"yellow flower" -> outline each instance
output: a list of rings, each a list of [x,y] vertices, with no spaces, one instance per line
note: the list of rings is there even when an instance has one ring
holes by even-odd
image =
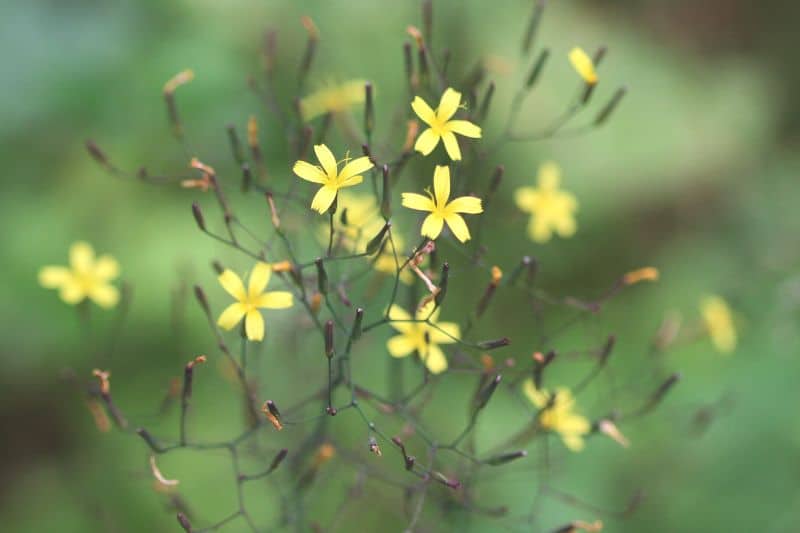
[[[720,352],[726,354],[733,352],[737,343],[737,334],[735,329],[731,310],[725,300],[718,296],[708,296],[702,299],[700,306],[705,327],[716,349]]]
[[[343,191],[339,193],[339,201],[340,211],[346,210],[347,225],[343,224],[337,216],[334,221],[335,237],[335,243],[351,253],[363,253],[368,242],[383,228],[385,221],[380,215],[374,196],[362,194],[354,194]],[[374,259],[374,267],[377,271],[394,276],[397,268],[391,246],[386,244],[378,257]],[[399,257],[403,253],[405,244],[403,239],[394,226],[392,230],[392,238]],[[322,245],[327,245],[330,230],[328,223],[320,226],[317,232],[317,239]],[[409,269],[403,269],[400,274],[400,281],[406,284],[411,284],[414,278]],[[404,259],[400,257],[401,264]]]
[[[433,179],[434,190],[433,194],[426,190],[428,197],[414,193],[402,193],[402,205],[411,209],[430,212],[423,222],[421,230],[421,235],[435,240],[441,232],[445,222],[458,240],[464,242],[470,239],[470,234],[464,219],[459,213],[474,214],[482,213],[481,199],[469,196],[458,197],[449,202],[450,190],[450,172],[448,166],[436,166]]]
[[[576,231],[575,213],[578,207],[578,203],[572,194],[559,189],[561,169],[554,162],[548,162],[541,165],[538,174],[538,187],[521,187],[515,191],[515,202],[520,209],[532,214],[528,227],[528,233],[531,239],[536,242],[543,243],[549,241],[554,231],[563,237],[571,237]]]
[[[117,304],[119,297],[118,289],[109,282],[119,276],[119,264],[111,255],[105,255],[95,258],[95,253],[91,245],[85,242],[76,242],[70,247],[69,254],[70,267],[52,266],[43,267],[39,272],[39,283],[46,288],[60,289],[60,299],[69,304],[77,304],[88,298],[104,308],[110,308]]]
[[[332,205],[339,189],[356,185],[363,181],[361,174],[374,166],[368,157],[360,157],[346,163],[339,173],[336,158],[325,144],[314,145],[314,151],[322,167],[303,161],[297,161],[293,168],[294,173],[299,177],[308,181],[322,185],[312,200],[311,208],[322,215]]]
[[[365,102],[365,80],[352,80],[340,84],[330,83],[316,92],[300,100],[300,108],[304,120],[309,121],[318,116],[328,113],[340,113],[352,106]]]
[[[598,79],[593,61],[586,53],[584,50],[578,47],[574,47],[569,54],[569,60],[574,68],[587,84],[592,85],[597,83]]]
[[[551,395],[547,390],[537,390],[533,379],[529,378],[523,384],[523,394],[540,410],[539,423],[545,429],[559,433],[565,445],[571,450],[576,452],[582,450],[584,446],[584,436],[590,432],[591,426],[586,418],[574,412],[575,400],[568,388],[561,387],[556,389],[554,402],[549,406]]]
[[[465,120],[451,120],[460,104],[462,94],[449,87],[443,94],[438,107],[435,112],[421,97],[417,96],[411,104],[412,108],[419,118],[430,127],[423,131],[417,139],[414,149],[424,155],[430,154],[436,147],[441,139],[449,156],[453,160],[461,160],[461,153],[455,134],[473,138],[481,138],[481,127]]]
[[[250,275],[247,291],[240,277],[228,268],[219,275],[218,280],[222,286],[236,301],[225,309],[218,319],[217,324],[224,329],[231,330],[244,318],[247,338],[252,341],[261,341],[264,337],[264,320],[258,308],[275,309],[281,309],[291,307],[293,303],[293,296],[290,292],[280,291],[264,292],[268,284],[272,270],[270,264],[260,262],[255,265]]]
[[[436,327],[424,322],[409,322],[411,316],[404,310],[393,304],[389,312],[390,324],[400,334],[388,339],[387,348],[391,356],[398,358],[407,356],[415,350],[431,373],[436,374],[443,372],[448,366],[447,360],[439,345],[454,343],[460,336],[460,329],[458,324],[446,322],[436,323],[439,313],[439,308],[431,315],[430,320]],[[430,313],[435,303],[432,301],[417,310],[415,319],[424,320]]]

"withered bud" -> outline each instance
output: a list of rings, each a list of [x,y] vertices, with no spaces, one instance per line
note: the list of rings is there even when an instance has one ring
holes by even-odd
[[[617,89],[608,103],[600,111],[595,119],[594,124],[595,126],[599,126],[605,123],[619,105],[623,98],[627,92],[627,87],[624,86]]]
[[[183,529],[187,533],[192,533],[193,531],[192,526],[189,520],[186,515],[182,512],[178,512],[176,516],[178,522]]]
[[[370,437],[368,443],[368,447],[370,451],[371,452],[378,456],[382,456],[382,452],[379,446],[375,437]]]
[[[616,342],[616,336],[612,334],[608,338],[599,355],[600,362],[605,363],[608,358],[612,352]]]
[[[110,394],[110,383],[109,379],[111,374],[110,371],[105,371],[98,369],[93,369],[92,375],[98,379],[101,394],[106,395]]]
[[[495,90],[495,84],[493,81],[489,83],[481,103],[476,119],[478,122],[482,122],[487,117],[488,113],[493,97]]]
[[[327,462],[334,457],[336,451],[333,445],[329,443],[325,443],[320,446],[317,452],[314,462],[317,467]]]
[[[322,295],[320,292],[316,292],[311,295],[310,301],[309,303],[311,311],[316,315],[319,311],[321,307],[322,301]]]
[[[334,325],[333,320],[328,320],[325,324],[325,332],[324,336],[325,344],[325,354],[328,359],[332,358],[335,352],[334,343]]]
[[[382,167],[382,194],[380,211],[383,218],[388,221],[391,216],[391,186],[389,168],[385,163]]]
[[[301,23],[309,35],[304,55],[299,66],[298,77],[300,83],[302,84],[309,70],[315,55],[318,39],[319,41],[319,31],[311,18],[307,16],[301,16]]]
[[[158,453],[162,453],[165,451],[164,448],[159,445],[155,439],[146,429],[142,428],[137,428],[136,432],[145,442],[150,448],[153,452]]]
[[[386,234],[393,224],[388,220],[383,226],[379,232],[368,242],[366,246],[365,251],[367,255],[371,255],[377,252],[380,248]]]
[[[423,35],[418,28],[412,25],[408,25],[406,29],[407,34],[412,37],[415,41],[418,47],[423,47],[424,45]]]
[[[206,231],[206,227],[204,217],[198,202],[192,202],[192,213],[197,225],[201,231]]]
[[[626,273],[622,279],[624,285],[632,285],[642,281],[655,281],[659,279],[659,271],[654,267],[645,267]]]
[[[534,6],[528,25],[524,34],[521,47],[524,54],[529,52],[541,20],[545,5],[544,0],[537,0]]]
[[[486,350],[490,350],[510,345],[510,339],[506,337],[497,339],[484,341],[478,343],[478,346],[482,349]]]
[[[498,165],[495,169],[491,177],[488,191],[488,195],[490,198],[495,194],[499,187],[501,183],[504,172],[504,165]]]
[[[96,426],[100,432],[108,432],[111,428],[111,423],[106,413],[103,409],[101,405],[97,400],[90,398],[87,402],[87,407],[91,414]]]
[[[403,46],[404,65],[407,83],[410,91],[413,91],[416,85],[414,73],[411,44],[406,41]]]
[[[266,198],[269,206],[271,223],[276,230],[280,230],[281,223],[277,209],[274,200],[272,193],[266,193]]]
[[[502,465],[527,456],[527,451],[523,450],[518,450],[520,451],[509,452],[497,455],[490,458],[484,461],[487,465],[495,466]]]
[[[194,285],[194,292],[196,299],[201,306],[207,314],[211,313],[207,298],[204,291],[199,285]]]
[[[219,275],[223,273],[225,269],[221,262],[217,260],[213,260],[211,264],[212,268],[217,275]]]
[[[288,449],[284,448],[279,451],[274,458],[270,465],[269,470],[271,472],[275,470],[285,459],[288,453]]]
[[[237,164],[241,166],[244,162],[244,156],[241,147],[237,132],[233,124],[230,124],[225,127],[227,132],[232,155]]]
[[[86,140],[85,145],[89,154],[96,162],[102,165],[107,168],[111,168],[111,165],[106,155],[98,146],[93,140]]]
[[[208,360],[205,355],[200,355],[185,365],[184,374],[184,379],[182,397],[185,404],[192,395],[193,377],[194,368],[197,364],[204,363]]]
[[[167,487],[174,486],[179,484],[179,480],[168,479],[163,476],[156,464],[155,455],[150,455],[149,461],[151,472],[156,480],[162,485]]]
[[[597,429],[602,433],[606,435],[622,446],[628,448],[630,444],[628,439],[624,436],[613,421],[606,419],[602,419],[597,424]]]
[[[351,332],[351,341],[357,341],[361,337],[362,331],[362,327],[364,312],[364,308],[357,308],[356,313]]]
[[[374,127],[374,114],[373,91],[373,85],[369,82],[365,84],[365,103],[364,126],[367,138],[369,140]]]
[[[242,179],[241,188],[242,192],[247,192],[251,189],[253,180],[251,169],[249,164],[245,163],[241,164],[242,175]]]
[[[533,65],[525,83],[526,89],[530,90],[534,86],[540,75],[550,55],[550,50],[546,48],[541,51]]]
[[[652,396],[651,401],[653,407],[658,404],[669,391],[673,386],[679,382],[682,376],[680,373],[673,373],[662,383]]]
[[[282,423],[280,419],[280,413],[277,408],[275,404],[272,400],[267,400],[262,406],[261,410],[273,426],[279,431],[283,429]]]
[[[324,265],[322,258],[316,258],[315,263],[317,272],[317,276],[318,288],[319,292],[324,295],[328,293],[328,277]]]
[[[192,69],[187,69],[180,72],[174,76],[166,82],[163,88],[163,92],[165,95],[169,94],[174,93],[177,88],[187,83],[188,83],[194,79],[194,73]]]
[[[272,271],[277,273],[286,272],[291,272],[294,268],[292,263],[288,260],[283,260],[272,264],[271,267]]]
[[[442,473],[437,471],[431,471],[430,473],[433,479],[438,482],[452,489],[456,490],[461,487],[461,483],[457,480],[449,478]]]
[[[417,134],[419,130],[419,123],[415,120],[412,119],[407,121],[406,134],[404,142],[402,149],[405,154],[411,151],[414,145]]]
[[[256,117],[252,115],[248,118],[247,127],[247,132],[248,144],[251,150],[255,147],[257,148],[259,146],[258,135],[258,125]]]
[[[495,362],[492,356],[488,352],[480,355],[480,361],[483,368],[484,373],[488,373],[492,371],[495,367]]]
[[[502,379],[502,375],[498,374],[482,388],[476,393],[474,401],[475,410],[477,411],[483,409],[488,403]]]
[[[584,522],[586,521],[576,520],[569,524],[556,529],[553,533],[576,533],[579,531],[583,531],[587,533],[597,533],[603,530],[603,523],[598,520],[592,523]]]

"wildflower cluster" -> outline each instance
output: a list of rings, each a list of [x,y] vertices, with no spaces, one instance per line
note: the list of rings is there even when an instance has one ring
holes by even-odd
[[[585,451],[599,435],[628,446],[620,426],[654,409],[678,379],[678,374],[656,375],[637,405],[583,405],[578,396],[605,369],[615,345],[613,335],[578,354],[592,367],[574,386],[553,378],[547,368],[565,363],[554,335],[537,331],[538,338],[518,343],[493,327],[526,329],[546,312],[567,313],[576,321],[591,317],[625,288],[659,278],[653,266],[631,271],[610,282],[608,290],[595,298],[551,294],[538,284],[539,261],[527,254],[511,264],[493,264],[493,252],[507,244],[529,239],[539,244],[576,235],[577,196],[561,189],[561,170],[555,162],[540,162],[538,176],[514,176],[514,181],[533,183],[499,195],[504,169],[494,158],[504,144],[586,132],[604,125],[622,100],[624,89],[617,90],[586,125],[571,127],[573,119],[590,113],[604,47],[592,57],[578,47],[558,57],[572,64],[579,77],[578,93],[556,120],[539,130],[519,133],[515,122],[524,101],[541,76],[551,52],[545,47],[529,62],[544,4],[537,2],[522,42],[523,57],[530,65],[499,132],[487,142],[483,131],[493,107],[494,84],[482,62],[465,80],[454,76],[431,47],[432,6],[424,1],[422,31],[410,26],[403,52],[408,99],[397,104],[397,114],[406,120],[387,124],[386,142],[376,142],[377,107],[372,82],[327,83],[315,93],[305,89],[322,33],[307,16],[302,21],[309,38],[295,74],[277,71],[275,32],[266,36],[263,76],[250,84],[285,137],[288,150],[284,166],[263,159],[257,118],[247,121],[247,154],[235,126],[227,128],[232,156],[245,195],[263,197],[258,221],[270,220],[272,229],[250,222],[228,197],[234,185],[228,171],[220,175],[198,155],[186,162],[196,176],[151,176],[144,169],[133,175],[119,168],[91,141],[87,146],[92,157],[114,175],[183,186],[205,201],[194,201],[191,212],[200,231],[231,249],[225,264],[242,257],[249,263],[242,272],[214,261],[222,299],[208,298],[207,286],[195,285],[194,293],[212,331],[218,355],[192,357],[184,367],[182,384],[173,394],[181,399],[178,437],[155,436],[144,426],[131,426],[112,399],[108,370],[97,370],[88,389],[97,421],[107,412],[121,430],[134,430],[151,452],[150,470],[161,488],[168,487],[180,527],[192,532],[200,520],[175,496],[179,480],[163,477],[154,457],[179,449],[227,451],[236,474],[237,509],[201,526],[213,531],[233,523],[250,531],[319,526],[319,518],[304,511],[324,480],[319,472],[335,464],[397,490],[409,530],[441,527],[444,512],[506,521],[503,525],[527,530],[539,519],[536,506],[561,494],[546,477],[530,479],[538,484],[534,508],[514,509],[481,501],[480,484],[484,470],[528,460],[529,451],[541,452],[541,464],[549,465],[553,451],[547,440],[555,433],[569,452]],[[225,442],[195,441],[187,427],[196,365],[216,357],[225,362],[247,411],[241,433]],[[77,242],[70,250],[70,267],[45,267],[39,275],[42,286],[58,289],[65,303],[114,307],[120,296],[111,282],[119,276],[118,262],[106,255],[96,259],[90,246]],[[723,299],[704,299],[699,326],[722,352],[730,352],[737,342],[732,317]],[[254,480],[282,475],[281,489],[269,494],[282,506],[272,523],[260,523],[246,503],[242,486]],[[173,134],[187,154],[192,155],[174,95],[195,76],[187,70],[166,84],[164,94]],[[267,338],[284,347],[260,353],[272,378],[298,383],[286,397],[277,398],[248,360]],[[475,390],[464,406],[444,397],[451,420],[430,420],[426,413],[445,382]],[[530,217],[526,232],[514,226],[489,242],[487,220],[506,218],[511,210],[494,208],[506,201]],[[487,415],[515,421],[515,432],[490,435],[491,446],[476,442],[476,426]],[[598,517],[565,516],[562,531],[601,529]],[[495,394],[519,400],[517,411],[486,414]],[[297,76],[299,93],[287,99],[277,91],[276,76]],[[499,293],[522,296],[531,312],[522,314],[496,300]],[[657,332],[653,345],[661,351],[676,344],[676,327]],[[388,370],[386,387],[376,386],[362,367],[379,364]],[[358,505],[364,481],[357,481],[342,507]],[[464,426],[449,439],[458,408],[467,412]],[[354,106],[363,106],[363,131],[353,131]],[[267,436],[273,430],[289,436],[286,448],[278,447]],[[259,471],[247,474],[241,465],[244,457],[262,463]],[[280,313],[285,319],[280,329],[264,323]],[[344,419],[351,416],[363,425],[356,435]],[[294,359],[313,362],[294,376]],[[221,216],[208,218],[208,201],[216,204]],[[238,330],[241,350],[231,349],[233,330]]]

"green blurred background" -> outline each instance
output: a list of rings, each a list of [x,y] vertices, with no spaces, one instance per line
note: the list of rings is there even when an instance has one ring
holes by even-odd
[[[797,141],[800,122],[794,28],[800,8],[789,2],[627,0],[620,2],[551,2],[538,38],[553,50],[550,67],[524,107],[519,124],[544,125],[562,109],[577,80],[565,58],[572,45],[609,47],[595,99],[606,100],[620,83],[631,90],[608,126],[587,136],[511,146],[497,155],[508,171],[494,215],[492,261],[508,266],[528,252],[542,261],[541,286],[554,294],[597,295],[621,273],[647,264],[659,267],[662,280],[621,294],[599,314],[559,336],[563,351],[599,344],[609,332],[620,339],[609,379],[600,379],[580,403],[594,417],[655,388],[652,367],[682,371],[684,379],[657,412],[622,429],[634,444],[626,450],[607,439],[593,439],[580,455],[559,450],[550,475],[559,487],[600,508],[620,509],[636,489],[647,495],[636,513],[624,521],[594,509],[548,500],[536,525],[548,530],[574,519],[604,519],[607,531],[797,531],[800,427],[796,422],[800,290],[797,239],[800,230]],[[130,418],[168,436],[176,423],[153,416],[170,380],[192,355],[219,355],[195,301],[181,297],[195,281],[205,286],[216,308],[225,301],[209,265],[213,258],[244,272],[250,263],[197,232],[188,205],[197,198],[210,210],[214,201],[200,193],[110,177],[85,154],[84,139],[94,138],[119,166],[182,174],[187,162],[169,132],[160,91],[165,81],[184,68],[193,68],[197,79],[179,90],[178,101],[194,152],[224,175],[234,175],[223,126],[233,122],[243,136],[248,115],[259,115],[267,162],[276,180],[291,181],[286,147],[247,86],[246,75],[258,73],[263,31],[278,28],[280,75],[291,83],[306,40],[299,16],[311,15],[322,38],[309,85],[358,77],[375,81],[379,135],[386,135],[393,103],[405,100],[401,49],[407,24],[421,24],[417,2],[88,1],[11,2],[0,21],[4,75],[0,103],[4,191],[0,197],[4,281],[0,286],[3,452],[0,456],[0,522],[4,531],[174,531],[178,527],[163,495],[153,492],[145,447],[135,436],[97,431],[69,372],[87,377],[115,322],[113,313],[93,312],[91,332],[82,332],[76,313],[35,282],[40,265],[65,263],[69,244],[82,238],[118,258],[135,297],[110,366],[115,397]],[[527,64],[517,51],[532,2],[434,1],[434,48],[449,47],[456,68],[464,73],[480,56],[491,56],[498,92],[485,137],[495,135]],[[564,183],[581,201],[577,237],[537,246],[527,241],[510,197],[514,187],[533,180],[540,161],[556,159],[564,169]],[[688,328],[698,319],[697,301],[708,292],[724,295],[737,314],[741,343],[732,358],[718,355],[706,339],[682,344],[655,362],[647,353],[650,339],[667,312],[680,311]],[[182,493],[202,525],[220,519],[235,507],[234,483],[226,454],[179,452],[159,460],[165,475],[181,478]],[[265,344],[262,364],[275,399],[310,380],[322,386],[321,362],[302,355],[303,344],[285,350],[291,318],[270,316],[274,334]],[[192,415],[197,434],[215,440],[230,438],[241,426],[235,389],[211,365],[203,370]],[[368,481],[365,496],[351,508],[338,530],[403,530],[399,490]],[[533,462],[486,476],[486,504],[526,508],[543,473]],[[313,498],[311,517],[326,527],[353,481],[353,468],[333,466]],[[450,413],[448,402],[466,402],[475,380],[453,379],[429,416],[445,434],[455,434],[467,417]],[[430,513],[420,530],[525,530],[523,524]],[[533,348],[523,328],[495,315],[479,328],[486,337],[510,334],[515,344],[503,354],[524,359]],[[279,482],[248,487],[246,496],[260,518],[277,517]],[[227,184],[232,201],[258,228],[268,229],[262,198],[238,194],[234,178]],[[500,399],[479,429],[478,441],[490,442],[514,408]],[[341,416],[345,437],[366,460],[364,429],[354,415]],[[362,379],[384,380],[383,362],[366,365]],[[371,341],[379,353],[389,332],[383,329]],[[288,367],[291,380],[269,374]]]

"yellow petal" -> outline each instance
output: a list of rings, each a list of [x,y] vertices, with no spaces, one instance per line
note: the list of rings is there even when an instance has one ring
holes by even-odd
[[[430,154],[435,148],[439,142],[440,136],[434,132],[432,128],[428,128],[421,133],[417,139],[415,144],[414,149],[426,156]]]
[[[327,176],[324,171],[320,168],[307,162],[298,160],[293,167],[293,172],[299,177],[305,180],[315,183],[323,184],[327,182]]]
[[[449,322],[443,322],[441,323],[436,323],[436,327],[430,327],[428,333],[432,343],[441,344],[449,344],[457,342],[460,337],[460,328],[458,324]]]
[[[261,295],[256,301],[255,305],[262,308],[277,309],[282,309],[291,307],[293,304],[293,296],[291,292],[285,291],[271,291]]]
[[[472,138],[480,138],[482,133],[480,127],[466,120],[451,120],[446,125],[449,130],[460,135]]]
[[[438,374],[446,370],[448,366],[447,360],[441,348],[434,344],[430,344],[426,352],[422,357],[423,361],[430,372],[434,374]]]
[[[40,285],[45,288],[57,288],[68,282],[71,279],[72,275],[71,271],[65,267],[55,266],[46,266],[39,271],[38,280]]]
[[[414,327],[414,323],[405,321],[411,320],[411,316],[403,309],[396,305],[392,305],[389,310],[388,316],[390,320],[390,326],[397,331],[404,333],[408,332]],[[395,322],[400,321],[402,322]]]
[[[326,185],[321,187],[315,195],[312,201],[311,208],[321,214],[324,214],[332,204],[336,196],[337,189]]]
[[[69,251],[70,263],[71,268],[76,272],[85,273],[91,269],[94,262],[94,250],[88,243],[81,241],[75,243],[71,246]]]
[[[441,207],[446,205],[450,195],[450,172],[448,166],[442,166],[436,165],[433,178],[434,192],[434,196],[437,206]]]
[[[547,243],[551,238],[552,234],[552,230],[545,218],[535,215],[530,218],[528,226],[528,234],[533,241],[540,243]]]
[[[538,184],[541,189],[548,190],[554,190],[558,188],[561,180],[561,169],[555,162],[546,162],[539,166],[538,177]]]
[[[587,84],[593,85],[597,83],[598,79],[593,62],[589,56],[580,47],[574,47],[569,54],[569,59],[573,67]]]
[[[363,179],[363,175],[354,175],[356,176],[351,176],[344,180],[339,182],[339,187],[350,187],[362,183]]]
[[[105,281],[108,281],[118,277],[120,268],[116,259],[109,255],[100,256],[94,266],[94,276]]]
[[[447,122],[456,112],[461,100],[461,93],[458,92],[451,88],[448,88],[443,94],[440,100],[436,115],[440,122]]]
[[[424,100],[418,96],[416,96],[411,105],[413,110],[420,119],[424,122],[430,125],[436,118],[436,114]]]
[[[407,356],[415,350],[416,346],[412,339],[403,334],[397,335],[391,338],[387,341],[387,349],[392,357],[398,358]]]
[[[246,307],[237,302],[230,305],[226,308],[218,318],[217,325],[226,330],[230,330],[238,324],[244,316],[246,312]]]
[[[440,215],[432,213],[424,219],[421,229],[421,235],[435,240],[440,234],[443,226],[444,220]]]
[[[565,435],[561,438],[567,448],[574,452],[578,452],[582,451],[585,445],[584,440],[581,436],[575,435]]]
[[[335,157],[327,146],[323,144],[313,146],[317,157],[325,172],[330,179],[337,175],[337,163]]]
[[[69,304],[76,304],[84,300],[87,296],[86,292],[81,284],[77,282],[74,278],[69,278],[64,284],[60,286],[60,290],[59,297],[65,302]]]
[[[448,211],[456,213],[478,214],[483,212],[481,199],[473,196],[462,196],[464,197],[459,197],[451,201],[447,206]]]
[[[535,406],[540,409],[547,405],[549,399],[546,391],[540,390],[537,389],[532,378],[528,378],[523,383],[523,387],[522,389],[524,394],[531,402]]]
[[[585,417],[573,413],[569,413],[560,417],[558,425],[558,431],[565,434],[580,435],[588,433],[591,429],[591,425]]]
[[[575,234],[576,230],[576,223],[574,217],[568,213],[564,213],[555,223],[555,228],[557,232],[560,236],[565,238],[570,237]]]
[[[114,307],[117,303],[119,299],[119,292],[117,288],[112,285],[103,283],[94,285],[88,292],[88,297],[100,306],[107,309]]]
[[[453,132],[444,132],[442,135],[442,140],[444,144],[446,150],[449,156],[452,160],[457,161],[461,160],[461,152],[459,147],[458,142]]]
[[[264,337],[264,321],[260,311],[253,309],[247,312],[245,320],[245,329],[248,340],[255,341],[261,341]]]
[[[246,299],[247,294],[242,281],[239,276],[229,269],[225,269],[218,277],[218,280],[224,290],[237,300],[241,301]]]
[[[250,274],[248,288],[248,294],[250,299],[253,299],[262,293],[267,287],[272,271],[271,266],[264,262],[257,262]]]
[[[462,243],[470,239],[470,233],[466,224],[462,216],[451,212],[445,219],[449,228],[455,237]]]
[[[401,202],[402,206],[412,209],[422,211],[433,211],[435,207],[432,200],[428,197],[420,194],[412,193],[402,193],[401,198]]]
[[[518,208],[526,212],[532,212],[537,204],[540,193],[535,189],[531,187],[520,187],[514,191],[514,201]]]
[[[352,176],[363,173],[367,170],[371,169],[374,165],[370,159],[366,157],[360,157],[349,162],[343,167],[339,175],[339,179],[342,181]]]

